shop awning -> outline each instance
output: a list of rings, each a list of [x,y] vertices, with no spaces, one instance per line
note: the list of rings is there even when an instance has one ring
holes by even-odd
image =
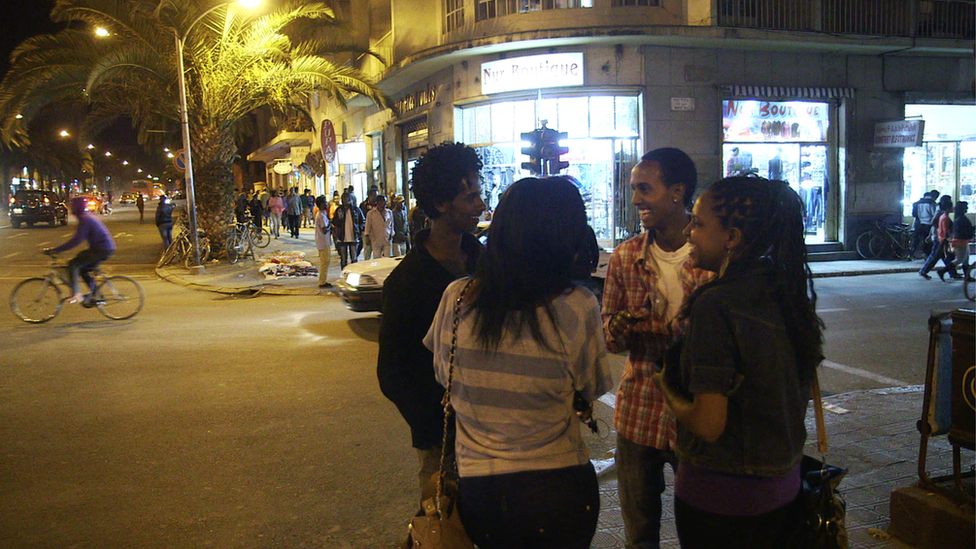
[[[725,85],[720,88],[724,97],[790,100],[791,99],[823,99],[854,98],[854,88],[845,87],[841,88],[817,87],[792,87],[770,86]]]
[[[282,132],[276,135],[274,139],[264,145],[259,149],[249,154],[246,160],[269,163],[278,159],[290,157],[292,147],[307,147],[311,145],[313,137],[313,132]],[[293,163],[297,164],[304,159],[293,159]]]

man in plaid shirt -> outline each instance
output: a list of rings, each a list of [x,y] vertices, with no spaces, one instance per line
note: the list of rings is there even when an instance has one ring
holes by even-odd
[[[690,219],[689,212],[697,183],[697,172],[693,162],[684,152],[674,148],[660,148],[645,154],[631,173],[632,202],[638,210],[644,232],[617,246],[609,263],[603,298],[603,319],[608,349],[612,352],[629,351],[616,400],[615,425],[617,432],[617,464],[619,495],[625,526],[627,548],[659,548],[659,538],[665,463],[677,466],[673,449],[675,438],[675,423],[662,394],[651,378],[677,330],[674,321],[686,297],[697,287],[711,278],[711,273],[690,267],[688,245],[683,231]]]

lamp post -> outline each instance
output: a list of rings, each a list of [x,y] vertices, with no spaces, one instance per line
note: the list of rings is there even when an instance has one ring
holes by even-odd
[[[191,272],[195,274],[201,274],[205,271],[200,260],[197,225],[195,195],[192,162],[191,144],[189,132],[184,62],[183,56],[185,40],[195,25],[207,15],[220,7],[238,3],[246,7],[253,7],[260,0],[233,0],[220,3],[205,11],[188,26],[186,32],[181,36],[174,27],[174,33],[178,62],[180,107],[182,132],[183,148],[185,152],[185,166],[186,174],[185,185],[187,194],[191,239],[193,244],[194,262]]]

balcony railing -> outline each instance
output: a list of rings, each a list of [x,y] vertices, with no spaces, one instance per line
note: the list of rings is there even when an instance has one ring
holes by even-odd
[[[970,39],[976,38],[976,0],[719,0],[717,21],[719,26],[804,31],[843,34]]]
[[[365,55],[361,57],[362,61],[361,69],[367,76],[378,79],[393,61],[394,50],[393,33],[391,30],[382,37],[371,44],[371,50],[379,55],[383,59],[383,63],[371,55]]]

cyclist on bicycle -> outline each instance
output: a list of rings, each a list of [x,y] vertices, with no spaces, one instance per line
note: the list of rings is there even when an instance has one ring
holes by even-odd
[[[89,274],[103,262],[113,255],[116,247],[109,231],[102,221],[87,210],[87,200],[83,197],[74,197],[70,203],[70,211],[78,218],[79,222],[74,236],[67,242],[54,248],[44,250],[45,254],[52,255],[77,247],[82,241],[87,240],[89,248],[78,253],[67,265],[71,275],[73,295],[69,300],[70,303],[82,302],[87,307],[94,305],[86,300],[80,289],[79,277],[87,283],[89,296],[94,292],[94,278]]]

